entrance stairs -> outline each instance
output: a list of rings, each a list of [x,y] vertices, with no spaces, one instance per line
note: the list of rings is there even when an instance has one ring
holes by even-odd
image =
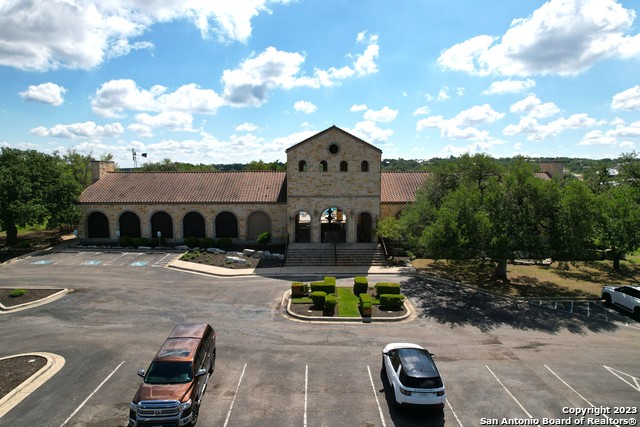
[[[292,243],[288,245],[285,262],[285,266],[383,266],[387,267],[387,263],[382,249],[378,243],[339,243],[335,244],[335,250],[333,243]]]

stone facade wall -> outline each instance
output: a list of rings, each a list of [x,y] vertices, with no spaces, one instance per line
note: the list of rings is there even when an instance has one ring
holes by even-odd
[[[288,234],[292,237],[295,233],[295,218],[298,212],[305,211],[311,216],[311,242],[321,242],[320,214],[330,207],[337,207],[347,215],[347,242],[356,242],[356,216],[363,212],[369,213],[373,220],[373,229],[380,215],[381,168],[381,152],[374,147],[359,140],[348,134],[337,129],[331,129],[287,150],[287,176]],[[368,162],[368,171],[362,172],[361,167],[362,160]],[[327,164],[327,171],[320,171],[320,164],[324,160]],[[300,161],[306,162],[306,171],[300,171]],[[330,152],[330,146],[335,144],[338,148],[337,153]],[[342,161],[347,162],[347,171],[341,171]]]
[[[388,217],[395,217],[403,210],[407,207],[407,203],[381,203],[381,217],[385,218]]]
[[[263,212],[270,218],[272,239],[272,243],[283,243],[286,239],[287,222],[286,213],[286,204],[282,203],[266,204],[255,203],[257,204],[176,204],[168,205],[146,204],[98,205],[85,204],[78,206],[83,214],[83,220],[78,227],[78,233],[81,238],[87,238],[87,219],[90,214],[96,211],[103,213],[108,218],[110,239],[116,240],[116,232],[119,228],[119,218],[125,212],[133,212],[139,217],[142,237],[152,238],[151,231],[151,218],[156,212],[163,211],[171,216],[173,224],[173,239],[168,239],[169,243],[181,242],[185,236],[183,234],[183,217],[190,212],[198,212],[204,217],[205,223],[206,237],[215,237],[215,220],[217,215],[222,212],[231,212],[236,216],[238,223],[238,238],[233,240],[240,242],[248,242],[247,238],[248,226],[247,221],[252,212]]]

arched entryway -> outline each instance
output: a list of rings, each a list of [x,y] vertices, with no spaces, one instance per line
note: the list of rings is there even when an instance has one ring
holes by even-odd
[[[196,238],[206,237],[205,221],[203,216],[197,212],[188,212],[183,219],[183,236],[186,237],[198,237]]]
[[[257,211],[250,214],[247,220],[247,238],[250,240],[257,240],[258,236],[263,233],[267,232],[271,233],[271,225],[269,216],[266,213]]]
[[[215,238],[238,238],[238,222],[236,217],[233,213],[225,211],[218,214],[215,220]]]
[[[140,220],[137,214],[127,211],[120,216],[119,221],[120,236],[125,237],[125,236],[134,238],[141,237],[141,231]]]
[[[93,212],[88,216],[87,221],[87,238],[110,238],[108,218],[103,213],[99,212]]]
[[[358,215],[357,220],[357,242],[362,243],[371,243],[372,239],[372,225],[373,223],[371,215],[367,212],[363,212]]]
[[[332,207],[325,210],[320,217],[321,227],[321,241],[329,243],[342,243],[346,242],[347,226],[347,219],[344,211],[336,207]]]
[[[296,215],[295,220],[295,239],[294,239],[296,243],[307,243],[311,242],[311,217],[307,212],[303,211],[299,211]]]
[[[167,212],[160,211],[153,214],[151,218],[151,237],[157,237],[159,231],[162,238],[173,238],[173,229],[172,220],[171,216]]]

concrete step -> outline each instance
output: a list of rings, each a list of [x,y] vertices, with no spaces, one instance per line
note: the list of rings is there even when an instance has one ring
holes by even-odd
[[[289,245],[287,252],[285,263],[286,266],[364,266],[368,265],[373,266],[387,266],[385,257],[381,249],[377,244],[351,243],[336,244],[335,250],[333,244],[304,244],[297,243]]]

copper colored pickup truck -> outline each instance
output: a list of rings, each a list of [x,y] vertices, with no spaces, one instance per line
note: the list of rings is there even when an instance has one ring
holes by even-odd
[[[200,408],[201,400],[205,392],[208,380],[214,369],[216,353],[216,333],[209,324],[179,324],[174,329],[159,350],[147,370],[139,369],[138,375],[144,378],[130,405],[129,418],[129,427],[157,427],[192,426],[196,424]]]

